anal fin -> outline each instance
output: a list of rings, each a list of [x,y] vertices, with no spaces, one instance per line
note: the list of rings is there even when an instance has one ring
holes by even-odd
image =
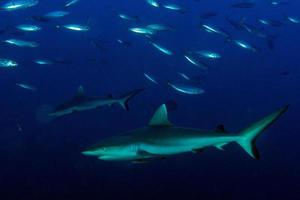
[[[215,145],[216,149],[217,147],[218,149],[223,151],[225,149],[223,147],[228,143],[222,143]]]
[[[205,150],[203,148],[199,148],[197,149],[192,149],[192,152],[195,153],[201,153]]]
[[[136,159],[138,160],[133,160],[132,163],[135,164],[144,164],[150,162],[148,160],[144,159]]]

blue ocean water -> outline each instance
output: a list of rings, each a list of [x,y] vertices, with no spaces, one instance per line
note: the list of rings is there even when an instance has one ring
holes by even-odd
[[[155,8],[145,1],[82,0],[65,9],[63,1],[40,0],[36,6],[13,11],[0,10],[0,40],[0,58],[11,59],[19,63],[15,69],[0,68],[1,83],[0,120],[0,198],[5,199],[124,199],[300,199],[299,126],[297,122],[300,106],[299,41],[300,24],[289,21],[287,16],[300,17],[300,1],[286,0],[287,5],[272,5],[272,1],[252,1],[255,5],[251,8],[232,8],[232,4],[242,1],[228,0],[184,0],[160,0],[161,8]],[[200,154],[186,153],[142,164],[104,161],[82,155],[83,150],[103,139],[147,124],[156,108],[170,99],[177,108],[169,111],[169,119],[174,125],[212,130],[219,124],[224,124],[227,131],[236,132],[283,105],[290,104],[288,112],[258,138],[257,145],[262,158],[257,161],[248,156],[241,147],[233,143],[226,146],[224,152],[210,147]],[[72,98],[81,84],[88,96],[106,96],[110,94],[117,97],[134,89],[144,88],[143,92],[129,101],[130,110],[126,111],[118,105],[79,112],[47,121],[42,108],[54,107]],[[220,60],[209,60],[202,58],[209,66],[205,71],[188,62],[184,57],[188,52],[206,50],[217,52],[222,56]],[[127,30],[133,27],[142,27],[149,24],[165,24],[173,29],[146,37]],[[229,24],[226,18],[251,24],[272,39],[273,47],[268,46],[267,39],[246,30],[238,30]],[[197,86],[206,90],[202,95],[192,95],[181,93],[168,86],[167,81]],[[56,10],[65,10],[71,13],[67,16],[43,22],[31,18]],[[24,48],[8,45],[4,41],[12,38],[33,41],[40,43],[38,48]],[[65,24],[85,24],[91,28],[86,32],[78,32],[57,27]],[[43,28],[37,32],[24,32],[16,30],[15,26],[21,24],[35,24]],[[199,28],[203,23],[227,32],[229,36],[209,33]],[[256,47],[256,52],[236,46],[233,40],[242,40]],[[170,57],[154,48],[150,42],[155,42],[175,53]],[[173,11],[162,7],[168,3],[184,6],[184,12]],[[36,59],[51,59],[57,61],[51,65],[38,65],[32,61]],[[33,91],[18,87],[15,83],[27,83],[37,88]],[[259,19],[267,19],[273,22],[281,21],[281,25],[259,23]],[[151,74],[160,84],[155,84],[145,78],[144,73]],[[139,18],[125,20],[118,17],[120,13]],[[216,16],[205,19],[201,15],[212,11]],[[192,80],[184,80],[177,72],[187,74]],[[119,44],[118,39],[126,40],[130,45]]]

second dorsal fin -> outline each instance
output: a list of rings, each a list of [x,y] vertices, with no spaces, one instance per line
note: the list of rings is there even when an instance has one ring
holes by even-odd
[[[221,133],[227,133],[227,132],[223,124],[220,124],[216,126],[215,131]]]
[[[171,124],[168,119],[168,115],[166,105],[164,104],[162,104],[155,112],[151,119],[149,123],[149,126],[171,126]]]
[[[75,94],[73,99],[80,99],[85,98],[85,94],[83,86],[80,85],[77,90],[76,94]]]

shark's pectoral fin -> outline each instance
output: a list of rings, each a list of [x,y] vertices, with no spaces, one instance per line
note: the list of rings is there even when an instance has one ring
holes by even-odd
[[[215,145],[216,149],[217,147],[218,149],[223,151],[225,149],[223,147],[228,143],[222,143],[220,144]]]
[[[148,157],[158,157],[161,155],[151,153],[147,151],[143,150],[138,150],[137,153],[138,156],[150,158]]]
[[[131,161],[131,162],[135,164],[142,164],[149,163],[149,162],[154,160],[155,159],[157,158],[140,158],[142,159],[138,159]],[[160,157],[158,159],[162,160],[166,160],[168,158],[164,156],[155,155],[155,157]],[[155,154],[150,154],[153,155]]]
[[[131,161],[133,164],[144,164],[149,162],[149,160],[143,159],[139,159]]]
[[[192,152],[195,153],[202,153],[204,150],[204,148],[198,148],[196,149],[192,149]]]
[[[168,117],[167,109],[165,104],[164,104],[160,106],[156,111],[152,117],[149,123],[149,126],[169,126],[173,125],[169,122]]]

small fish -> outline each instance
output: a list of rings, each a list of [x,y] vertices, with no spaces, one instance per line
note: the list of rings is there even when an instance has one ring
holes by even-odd
[[[18,63],[12,60],[8,59],[0,58],[0,67],[3,68],[14,68],[19,65],[18,64]]]
[[[258,37],[263,38],[267,38],[268,36],[263,30],[256,27],[255,26],[244,22],[242,25],[246,31]]]
[[[156,32],[161,31],[168,31],[172,30],[172,28],[161,24],[149,24],[151,25],[147,25],[146,28],[149,29],[153,30],[154,31],[158,31]]]
[[[13,11],[23,9],[25,9],[36,5],[40,2],[37,0],[11,0],[9,1],[1,6],[0,5],[0,10],[7,11]]]
[[[170,50],[166,48],[161,46],[162,45],[156,44],[158,43],[151,42],[152,45],[157,49],[163,53],[170,56],[173,55],[173,52]]]
[[[177,73],[182,77],[187,80],[190,80],[190,77],[183,73],[179,72]]]
[[[71,0],[65,4],[65,6],[66,8],[71,6],[79,2],[81,0]]]
[[[15,27],[19,30],[26,32],[36,32],[41,30],[41,27],[37,25],[25,24],[20,24],[22,25],[18,25]]]
[[[90,30],[90,27],[86,25],[74,24],[65,24],[67,25],[62,25],[63,28],[64,26],[64,28],[69,30],[81,32],[85,32]],[[60,28],[59,24],[58,26],[55,27]]]
[[[237,2],[239,3],[235,3],[231,4],[231,7],[234,8],[251,8],[255,7],[255,3],[251,2]]]
[[[299,24],[300,23],[300,19],[296,17],[288,16],[285,18],[290,22],[297,24]]]
[[[203,94],[205,91],[202,89],[201,88],[187,85],[175,84],[168,82],[169,87],[170,86],[177,91],[181,93],[189,94],[192,95],[196,95]]]
[[[39,46],[39,44],[35,42],[31,41],[28,41],[16,39],[8,39],[3,41],[8,44],[13,45],[20,47],[27,47],[34,48]]]
[[[156,0],[146,0],[148,4],[154,7],[159,8],[160,7],[160,3]]]
[[[124,40],[120,39],[118,39],[117,42],[127,47],[133,46],[131,45],[133,44],[129,41]]]
[[[44,59],[35,59],[33,62],[40,65],[51,65],[54,63],[50,60]]]
[[[55,11],[49,12],[42,16],[45,17],[43,18],[50,19],[59,18],[64,17],[70,14],[71,13],[66,11],[62,11],[58,10],[60,11]]]
[[[134,16],[132,17],[128,15],[124,14],[119,14],[118,16],[122,19],[130,21],[138,21],[139,20],[138,16]]]
[[[283,5],[287,5],[290,3],[286,1],[277,0],[273,0],[272,2],[271,0],[271,5],[276,5],[274,6]]]
[[[233,40],[234,44],[235,44],[240,47],[244,49],[250,50],[256,52],[257,52],[257,49],[251,45],[243,41],[239,40]]]
[[[35,91],[38,89],[36,87],[28,84],[22,83],[16,83],[16,85],[24,89],[31,90],[31,91]]]
[[[183,12],[182,13],[186,11],[187,10],[183,7],[179,5],[175,4],[167,4],[163,5],[164,8],[175,11],[179,12]]]
[[[221,57],[221,55],[215,52],[204,50],[196,52],[198,54],[202,57],[212,59],[220,59]]]
[[[209,33],[213,33],[221,35],[225,37],[229,37],[229,34],[224,31],[221,30],[217,28],[206,24],[202,24],[201,27],[203,30]]]
[[[148,28],[139,27],[135,27],[133,28],[129,28],[129,30],[135,33],[141,34],[144,35],[152,35],[156,33],[156,32]]]
[[[205,70],[208,68],[205,64],[199,61],[198,61],[190,55],[184,55],[184,57],[189,63],[193,64],[193,65]]]
[[[23,131],[22,127],[18,122],[17,124],[17,128],[20,133],[23,133]]]
[[[156,84],[157,84],[159,83],[155,80],[157,79],[155,79],[150,75],[146,73],[144,73],[144,75],[146,78],[147,79],[153,83]]]
[[[279,27],[283,25],[283,23],[277,20],[262,19],[257,20],[262,24],[275,27]]]

